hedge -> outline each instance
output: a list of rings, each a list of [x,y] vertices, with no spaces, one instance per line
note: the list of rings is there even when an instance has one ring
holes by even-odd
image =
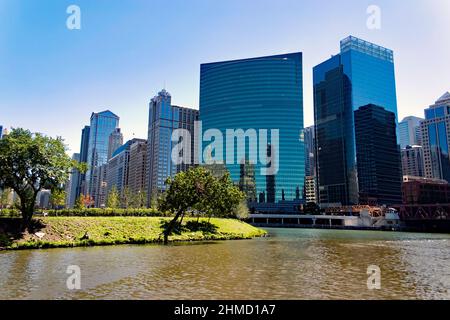
[[[106,216],[104,217],[121,216],[148,217],[168,217],[172,214],[165,212],[167,213],[160,212],[159,210],[143,208],[138,209],[134,208],[124,209],[115,209],[107,208],[103,209],[99,208],[90,208],[88,209],[80,209],[82,210],[74,209],[50,210],[44,210],[40,209],[35,211],[35,214],[39,215],[46,214],[49,216],[72,216],[99,217]],[[2,209],[0,212],[0,217],[16,217],[21,215],[19,210],[13,209]]]

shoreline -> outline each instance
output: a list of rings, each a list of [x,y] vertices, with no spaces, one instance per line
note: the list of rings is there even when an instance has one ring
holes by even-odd
[[[34,249],[67,248],[118,245],[163,244],[162,232],[164,224],[171,220],[165,217],[44,217],[34,218],[32,227],[25,232],[19,232],[17,226],[21,220],[12,218],[0,218],[0,250],[4,251]],[[169,237],[169,243],[212,241],[239,240],[250,239],[267,236],[266,231],[235,219],[211,218],[209,223],[207,218],[202,218],[197,222],[197,218],[185,218],[182,229]]]

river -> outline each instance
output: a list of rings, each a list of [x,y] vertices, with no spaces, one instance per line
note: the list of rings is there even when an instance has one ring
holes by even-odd
[[[268,229],[272,237],[250,240],[171,245],[121,246],[0,252],[0,299],[450,299],[450,235],[436,234],[298,229]],[[66,283],[68,278],[67,267],[73,265],[80,266],[81,290],[68,290]],[[367,286],[367,268],[373,264],[380,268],[381,289],[369,290]]]

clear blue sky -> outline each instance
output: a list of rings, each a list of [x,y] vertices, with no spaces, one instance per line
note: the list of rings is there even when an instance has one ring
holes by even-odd
[[[424,109],[450,88],[450,0],[310,0],[38,0],[0,0],[0,123],[7,127],[23,127],[53,136],[59,135],[64,137],[72,152],[79,152],[81,128],[88,123],[91,112],[109,109],[121,117],[120,123],[126,139],[133,136],[146,138],[148,101],[165,85],[172,95],[174,104],[198,108],[199,84],[199,64],[208,62],[300,51],[304,52],[304,109],[306,125],[313,125],[312,67],[339,51],[339,41],[350,34],[393,49],[395,53],[399,116],[414,115],[422,116]],[[66,25],[66,8],[73,3],[81,8],[81,30],[67,30]],[[381,30],[369,30],[366,25],[367,7],[372,4],[378,5],[382,10]]]

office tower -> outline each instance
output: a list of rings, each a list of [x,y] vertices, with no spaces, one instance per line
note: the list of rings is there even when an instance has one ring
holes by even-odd
[[[118,192],[121,196],[126,188],[129,187],[129,178],[130,156],[130,151],[133,144],[141,143],[145,143],[145,140],[139,139],[133,139],[128,141],[120,147],[113,153],[111,158],[108,162],[107,173],[107,189],[109,194],[113,186],[116,186]]]
[[[307,176],[305,179],[305,199],[306,203],[317,203],[316,181],[315,177],[311,176]]]
[[[0,125],[0,139],[2,139],[3,135],[3,127],[4,126]]]
[[[92,113],[90,123],[90,132],[88,150],[87,158],[88,170],[86,174],[86,193],[91,195],[96,204],[100,202],[96,198],[100,191],[97,187],[101,186],[102,180],[99,178],[103,172],[98,172],[96,183],[94,183],[94,169],[107,163],[108,157],[109,138],[111,133],[119,126],[119,117],[110,111],[108,110],[99,113]]]
[[[194,126],[194,122],[198,120],[198,110],[171,105],[171,95],[164,88],[158,95],[151,99],[149,106],[149,118],[147,148],[147,172],[148,182],[147,187],[148,203],[150,203],[152,198],[156,197],[158,193],[164,191],[166,188],[165,182],[168,177],[172,176],[181,171],[187,170],[194,162],[194,147],[195,141]],[[190,133],[190,137],[183,137],[190,140],[190,150],[183,150],[187,152],[191,151],[190,159],[187,159],[189,163],[177,164],[172,161],[172,153],[173,147],[178,143],[172,141],[172,133],[177,129],[185,129]]]
[[[121,132],[120,128],[116,128],[110,135],[109,137],[108,148],[108,160],[112,158],[112,154],[120,147],[123,145],[123,135]]]
[[[421,128],[424,157],[425,171],[425,176],[428,178],[442,179],[450,182],[450,162],[449,155],[450,133],[450,93],[446,92],[434,105],[425,110],[425,119],[421,124]]]
[[[424,119],[412,116],[410,116],[405,118],[400,122],[398,126],[399,138],[399,143],[402,149],[404,149],[408,146],[416,145],[420,146],[422,143],[420,127],[420,122],[424,120]]]
[[[129,174],[128,181],[130,190],[133,194],[137,194],[141,192],[146,192],[147,175],[146,174],[147,152],[147,140],[141,140],[134,143],[130,146]]]
[[[82,163],[87,163],[87,159],[89,144],[90,130],[90,126],[85,126],[82,130],[81,140],[80,151],[80,160],[78,160]],[[85,194],[87,193],[86,180],[86,174],[84,173],[80,173],[79,181],[78,182],[76,194],[76,198],[78,198],[81,194]]]
[[[341,52],[313,68],[316,152],[317,170],[318,195],[320,204],[335,204],[350,205],[359,203],[358,180],[356,158],[355,136],[353,112],[363,106],[370,104],[378,105],[393,113],[397,119],[397,107],[393,51],[351,36],[341,41]]]
[[[309,127],[305,128],[304,132],[305,150],[305,176],[315,176],[316,171],[315,154],[315,129],[314,125]]]
[[[413,146],[406,146],[406,148],[401,150],[402,172],[403,176],[407,176],[424,177],[424,170],[423,151],[423,147],[415,145]]]
[[[66,207],[69,208],[73,208],[77,199],[79,195],[77,193],[77,188],[79,184],[80,177],[80,173],[77,169],[73,168],[71,171],[69,181],[67,182],[66,189]],[[80,153],[76,153],[72,155],[72,159],[79,162],[80,160]]]
[[[361,107],[354,112],[357,163],[360,200],[361,204],[387,205],[400,204],[402,200],[401,188],[402,178],[400,154],[396,136],[396,119],[394,113],[386,110],[382,107],[371,104]]]
[[[93,171],[92,183],[93,187],[93,191],[92,196],[94,203],[93,203],[96,208],[102,208],[106,207],[106,204],[108,192],[108,185],[107,180],[108,168],[108,164],[103,164],[103,165],[95,167]]]
[[[205,135],[211,129],[218,129],[223,135],[223,150],[216,150],[218,154],[222,153],[224,162],[234,182],[238,183],[240,179],[240,164],[250,160],[254,162],[255,158],[249,160],[257,148],[258,158],[254,166],[256,186],[256,193],[260,202],[278,203],[284,197],[286,201],[294,201],[297,197],[297,189],[303,190],[305,169],[304,144],[301,134],[303,130],[302,54],[301,53],[279,55],[203,64],[201,65],[200,86],[200,116],[202,123],[202,131]],[[265,158],[267,146],[273,142],[272,159],[279,158],[278,171],[274,165],[273,172],[264,172],[268,165],[260,158]],[[237,131],[241,129],[246,137],[244,143],[239,144],[238,139],[230,138],[235,143],[227,144],[227,129]],[[274,129],[279,129],[279,145],[273,135]],[[212,143],[203,141],[201,150]],[[267,130],[267,139],[260,139],[264,134],[263,130]],[[258,140],[256,144],[249,141],[250,136]]]

